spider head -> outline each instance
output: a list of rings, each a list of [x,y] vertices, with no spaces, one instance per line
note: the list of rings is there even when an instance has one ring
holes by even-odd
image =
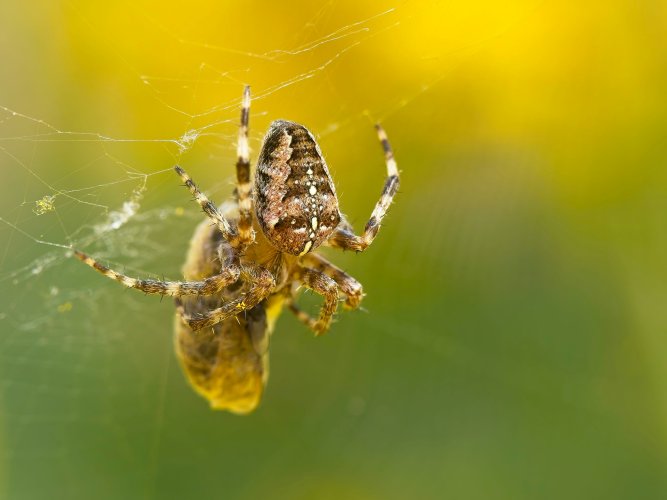
[[[277,250],[294,255],[303,255],[316,248],[328,239],[341,220],[335,188],[319,146],[310,132],[302,125],[282,120],[272,122],[262,146],[256,171],[254,198],[257,218],[266,237]]]

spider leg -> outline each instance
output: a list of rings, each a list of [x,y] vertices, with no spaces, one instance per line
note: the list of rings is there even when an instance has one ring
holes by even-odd
[[[357,280],[321,256],[316,253],[309,253],[304,258],[304,262],[314,269],[322,272],[334,280],[342,293],[347,297],[344,305],[346,309],[357,309],[363,297],[363,287]]]
[[[199,189],[188,174],[180,166],[176,165],[174,169],[193,196],[204,212],[217,226],[226,240],[230,242],[234,246],[238,246],[237,236],[229,223],[225,218],[218,210],[214,203],[209,200]]]
[[[252,205],[251,194],[250,169],[248,137],[250,98],[250,87],[245,85],[243,97],[237,147],[237,156],[236,171],[237,175],[236,196],[239,209],[238,230],[238,238],[240,247],[245,247],[253,243],[255,236],[252,227],[252,218],[251,211]]]
[[[298,308],[292,304],[289,305],[290,310],[296,314],[299,319],[305,323],[314,331],[317,336],[324,334],[328,329],[330,325],[338,304],[338,287],[336,283],[332,278],[321,272],[310,268],[301,268],[298,272],[297,277],[302,284],[325,298],[318,319],[314,320]]]
[[[74,254],[78,259],[107,277],[116,281],[129,288],[133,288],[142,291],[147,294],[159,294],[177,297],[188,295],[210,295],[216,293],[225,287],[237,281],[240,273],[238,265],[228,261],[220,273],[200,281],[167,281],[151,279],[136,279],[117,272],[99,263],[91,257],[74,249]]]
[[[363,234],[360,236],[355,235],[351,230],[348,224],[342,224],[334,231],[328,241],[329,245],[337,248],[354,250],[359,252],[365,250],[372,242],[380,229],[381,223],[399,187],[399,176],[396,162],[390,145],[386,135],[382,127],[377,123],[376,128],[378,136],[384,151],[385,161],[387,169],[387,178],[380,198],[376,204],[370,218],[365,227]]]
[[[249,283],[250,287],[248,291],[239,295],[238,297],[224,304],[220,307],[201,313],[188,313],[185,309],[183,303],[178,297],[175,299],[177,310],[185,324],[186,324],[194,331],[209,327],[254,307],[267,297],[275,287],[275,281],[274,277],[268,270],[258,267],[248,268],[241,271],[241,279]]]
[[[297,319],[304,323],[305,325],[314,330],[314,326],[317,321],[307,313],[297,306],[293,301],[289,301],[287,304],[288,309],[297,317]]]

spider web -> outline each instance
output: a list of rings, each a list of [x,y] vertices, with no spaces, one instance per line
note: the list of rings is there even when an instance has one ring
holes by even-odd
[[[137,465],[147,479],[144,493],[150,497],[159,458],[159,427],[164,409],[166,378],[171,371],[171,306],[113,286],[71,259],[71,248],[82,249],[130,275],[179,278],[179,269],[192,229],[203,218],[171,171],[174,164],[183,164],[212,199],[223,200],[231,193],[240,97],[243,84],[252,83],[251,144],[255,150],[276,106],[290,119],[290,102],[308,99],[308,106],[324,106],[313,126],[322,138],[359,121],[371,131],[366,103],[337,102],[336,82],[359,53],[387,42],[399,27],[398,8],[391,6],[339,13],[332,2],[294,19],[294,28],[285,25],[268,44],[246,39],[242,29],[236,29],[237,39],[199,31],[195,14],[190,24],[128,2],[103,12],[74,1],[22,22],[41,24],[53,15],[67,26],[54,35],[56,58],[81,58],[84,68],[69,67],[72,74],[96,63],[82,44],[110,59],[107,77],[119,87],[88,92],[84,85],[64,78],[40,98],[9,85],[0,104],[0,164],[7,184],[0,205],[0,285],[3,289],[0,310],[0,385],[1,461],[11,472],[11,492],[41,492],[23,474],[32,463],[46,478],[51,467],[70,497],[87,490],[79,478],[92,449],[104,450],[121,461]],[[156,44],[138,57],[138,48],[118,43],[112,30],[114,21],[137,43]],[[17,30],[9,35],[17,44],[30,43],[38,30],[36,25],[25,37]],[[374,110],[375,119],[393,111],[386,107],[406,105],[392,101]],[[108,99],[125,110],[122,116],[114,116],[115,110],[94,99]],[[158,430],[142,432],[131,421],[148,422]],[[42,46],[32,64],[39,64],[49,51]],[[125,105],[115,92],[122,93],[138,110]],[[382,169],[373,176],[380,190]],[[59,108],[59,99],[71,109]],[[144,35],[132,31],[140,25]],[[82,92],[80,101],[70,94]],[[412,88],[417,95],[427,89]]]
[[[471,344],[454,342],[439,313],[444,300],[466,309],[467,301],[492,300],[459,294],[445,283],[461,281],[475,291],[506,260],[527,248],[549,254],[521,231],[537,228],[551,215],[543,165],[528,150],[492,151],[493,161],[477,156],[470,168],[450,175],[443,167],[442,140],[466,127],[465,118],[451,126],[442,107],[456,111],[459,104],[442,96],[449,92],[465,99],[464,87],[477,81],[474,69],[470,81],[453,83],[449,77],[505,35],[525,28],[543,4],[536,0],[476,10],[436,2],[360,3],[325,2],[284,11],[285,6],[253,3],[228,10],[201,2],[183,12],[147,3],[119,2],[103,8],[75,0],[31,13],[6,9],[4,37],[17,47],[0,49],[16,77],[0,82],[0,168],[3,174],[0,222],[0,496],[51,497],[49,485],[58,484],[62,497],[101,498],[212,495],[220,465],[232,496],[254,498],[279,490],[288,499],[328,484],[339,497],[368,498],[360,477],[373,477],[388,498],[400,491],[424,497],[433,492],[424,478],[440,474],[441,453],[429,444],[439,436],[438,411],[421,419],[430,433],[415,428],[412,410],[437,397],[423,380],[439,380],[443,363],[453,364],[453,378],[465,363],[476,363]],[[221,203],[231,193],[241,90],[251,83],[250,143],[254,158],[268,124],[277,117],[299,121],[315,133],[328,159],[344,211],[360,230],[381,190],[384,170],[372,123],[384,123],[399,157],[404,189],[389,215],[372,256],[330,255],[365,285],[369,313],[345,313],[316,351],[294,318],[282,317],[272,347],[273,369],[262,412],[242,420],[212,412],[186,387],[172,354],[172,305],[121,287],[71,258],[71,248],[80,249],[130,276],[177,279],[191,233],[203,216],[173,172],[172,165],[181,164],[210,198]],[[404,457],[383,462],[393,452],[383,435],[358,446],[359,477],[332,484],[327,471],[347,469],[332,459],[368,410],[380,413],[378,429],[405,429]],[[317,474],[298,488],[288,481],[299,473],[299,465],[284,466],[302,453],[301,445],[312,454]],[[534,390],[510,369],[500,376],[500,386]],[[412,375],[405,377],[382,361],[399,353]],[[402,412],[376,402],[393,400],[392,390],[402,393]],[[371,469],[376,461],[397,471],[396,480]],[[489,240],[504,242],[489,257],[481,247]],[[397,478],[407,470],[416,477],[409,488]],[[467,451],[464,444],[447,442],[455,449],[449,459]],[[496,282],[514,279],[510,272],[495,274]],[[474,365],[475,375],[484,380],[486,367]],[[517,221],[514,214],[526,212],[535,217]],[[445,260],[457,262],[456,271],[442,265]],[[459,153],[470,146],[458,138]],[[499,341],[485,337],[491,351]],[[493,330],[480,319],[478,330]],[[455,326],[457,311],[448,311]]]

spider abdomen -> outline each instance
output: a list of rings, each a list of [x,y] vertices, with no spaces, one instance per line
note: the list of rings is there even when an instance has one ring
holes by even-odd
[[[288,121],[279,120],[272,123],[266,136],[259,157],[255,179],[255,208],[260,227],[271,243],[280,251],[295,255],[302,255],[321,245],[331,234],[340,222],[340,214],[334,185],[320,148],[312,135],[304,126]]]

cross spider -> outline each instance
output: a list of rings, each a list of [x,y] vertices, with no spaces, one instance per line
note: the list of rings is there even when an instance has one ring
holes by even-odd
[[[384,151],[388,176],[383,191],[361,236],[355,235],[351,226],[340,213],[335,188],[322,153],[313,135],[301,124],[280,120],[272,122],[263,142],[253,185],[250,181],[248,134],[250,91],[246,85],[243,95],[236,164],[237,181],[233,201],[218,208],[199,189],[187,173],[178,165],[174,169],[208,217],[198,226],[191,241],[183,272],[186,281],[167,281],[131,278],[106,267],[82,252],[74,251],[75,256],[104,275],[124,285],[147,293],[174,296],[176,305],[175,348],[184,370],[195,390],[208,399],[212,407],[247,414],[259,403],[268,375],[268,340],[284,304],[318,336],[326,332],[336,311],[340,294],[345,297],[344,308],[357,309],[363,296],[361,283],[314,252],[321,244],[361,252],[371,244],[399,186],[398,170],[387,137],[379,124],[375,126]],[[312,318],[294,304],[299,286],[305,286],[323,297],[324,301],[318,319]]]

